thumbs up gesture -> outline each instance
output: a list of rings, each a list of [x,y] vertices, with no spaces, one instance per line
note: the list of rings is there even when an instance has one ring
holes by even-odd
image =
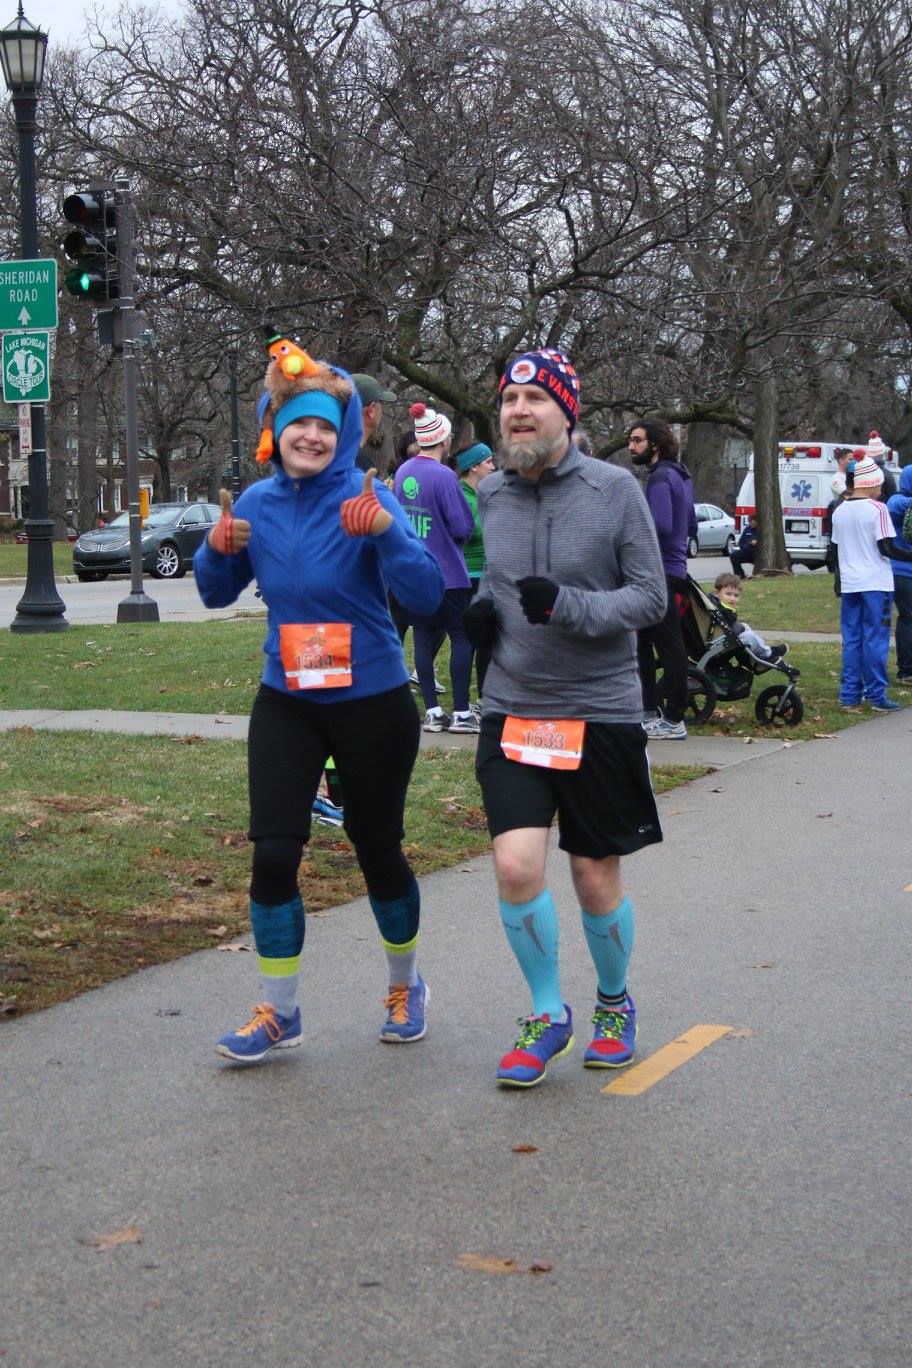
[[[350,536],[378,535],[386,531],[394,520],[392,514],[382,506],[374,491],[374,480],[377,473],[373,467],[365,474],[362,493],[355,497],[345,500],[340,507],[340,523],[344,532]]]
[[[233,515],[233,504],[230,492],[222,487],[219,492],[221,508],[221,518],[208,534],[208,542],[213,549],[222,554],[231,555],[244,549],[250,541],[251,529],[249,521],[242,519],[236,519]]]

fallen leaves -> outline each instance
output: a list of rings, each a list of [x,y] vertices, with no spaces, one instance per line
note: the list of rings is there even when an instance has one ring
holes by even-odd
[[[814,732],[813,735],[814,739],[837,739],[838,735],[837,733],[820,732]]]
[[[829,812],[817,813],[816,816],[817,819],[823,819],[830,818],[834,815],[832,811]]]
[[[776,967],[777,962],[773,961],[761,961],[753,964],[752,968],[756,969],[767,970]]]
[[[241,942],[232,942],[223,944],[216,947],[220,951],[237,953],[240,952],[251,952],[251,945]]]
[[[205,934],[216,938],[220,938],[227,934],[228,928],[226,924],[221,924],[220,926],[205,928]]]
[[[535,1145],[530,1143],[521,1143],[512,1147],[512,1152],[518,1154],[537,1153],[539,1148]]]
[[[141,1233],[138,1226],[134,1224],[129,1224],[99,1236],[90,1238],[83,1242],[101,1252],[106,1252],[123,1245],[141,1243]]]
[[[552,1263],[536,1259],[527,1269],[521,1268],[515,1258],[504,1258],[494,1255],[483,1255],[475,1253],[462,1253],[456,1259],[457,1265],[465,1270],[478,1272],[494,1276],[501,1276],[525,1273],[537,1275],[552,1272]]]

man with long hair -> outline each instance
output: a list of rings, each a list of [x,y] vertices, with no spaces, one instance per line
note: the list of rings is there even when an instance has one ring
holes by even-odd
[[[628,431],[628,446],[633,464],[648,471],[645,492],[657,533],[669,600],[662,620],[638,632],[638,659],[645,717],[644,728],[649,739],[686,740],[687,733],[683,718],[688,699],[687,660],[679,613],[680,596],[686,594],[688,538],[696,535],[697,525],[690,474],[680,459],[677,441],[668,423],[657,419],[639,419]],[[656,655],[663,671],[663,705],[660,709],[656,675]]]

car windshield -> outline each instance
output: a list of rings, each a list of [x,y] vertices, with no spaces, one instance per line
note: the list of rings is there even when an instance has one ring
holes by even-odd
[[[169,523],[175,520],[181,511],[181,506],[164,506],[157,508],[153,508],[143,524],[144,528],[154,527]],[[121,512],[107,524],[110,529],[129,529],[129,512]]]

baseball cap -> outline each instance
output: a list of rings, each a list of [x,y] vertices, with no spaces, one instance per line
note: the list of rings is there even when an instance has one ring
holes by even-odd
[[[363,406],[374,402],[395,403],[397,397],[392,391],[382,388],[376,378],[364,373],[354,373],[351,377],[354,382]]]

